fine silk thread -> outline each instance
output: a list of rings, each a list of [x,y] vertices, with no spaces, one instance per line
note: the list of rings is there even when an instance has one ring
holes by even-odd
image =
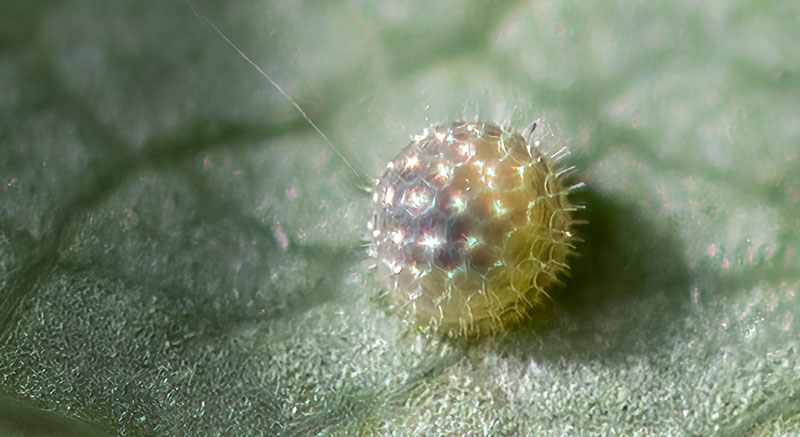
[[[429,127],[416,137],[388,164],[382,177],[376,180],[372,189],[373,215],[367,226],[370,233],[369,253],[387,277],[390,299],[410,323],[426,332],[439,332],[451,335],[477,335],[500,332],[526,318],[549,296],[548,290],[560,283],[569,268],[568,259],[575,249],[574,225],[582,223],[572,217],[578,208],[569,202],[569,194],[584,184],[567,185],[565,181],[576,169],[562,162],[569,154],[566,148],[553,146],[552,134],[540,119],[521,132],[514,132],[505,124],[477,120]],[[312,127],[360,182],[366,179],[322,131],[292,97],[188,0],[184,0],[190,9],[278,91]]]

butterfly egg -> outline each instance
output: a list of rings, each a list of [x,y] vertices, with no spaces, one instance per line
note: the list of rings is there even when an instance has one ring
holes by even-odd
[[[411,322],[427,331],[461,335],[496,332],[528,316],[568,268],[567,259],[573,247],[571,207],[563,173],[555,165],[565,148],[551,154],[543,144],[548,139],[534,125],[523,135],[493,123],[460,122],[447,126],[435,126],[412,138],[412,142],[391,161],[374,188],[372,198],[374,215],[369,224],[371,235],[370,253],[389,276],[391,302],[405,312]]]

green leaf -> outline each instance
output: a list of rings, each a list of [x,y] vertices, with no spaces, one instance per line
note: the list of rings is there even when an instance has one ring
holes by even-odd
[[[800,109],[800,59],[797,2],[686,2],[602,1],[346,3],[237,1],[194,5],[290,95],[361,173],[376,178],[391,158],[427,125],[475,116],[523,127],[541,116],[568,148],[588,188],[574,197],[586,207],[571,279],[534,321],[497,337],[463,340],[428,337],[409,328],[379,297],[387,286],[373,271],[363,247],[370,200],[337,154],[284,97],[183,2],[9,1],[0,4],[0,370],[0,429],[31,436],[53,431],[139,435],[609,435],[780,435],[800,432],[800,247]]]

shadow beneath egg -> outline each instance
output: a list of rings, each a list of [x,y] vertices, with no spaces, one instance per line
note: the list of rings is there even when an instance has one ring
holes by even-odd
[[[616,361],[632,356],[650,356],[670,353],[674,338],[679,335],[690,308],[689,303],[691,276],[681,243],[677,238],[676,224],[671,222],[656,222],[638,206],[605,197],[594,191],[586,190],[580,194],[578,201],[587,207],[578,217],[587,220],[588,224],[577,229],[577,235],[586,241],[578,244],[576,254],[571,261],[571,277],[565,281],[565,286],[552,292],[553,302],[533,315],[531,320],[520,325],[499,339],[499,345],[505,354],[538,360],[559,360],[564,359]]]

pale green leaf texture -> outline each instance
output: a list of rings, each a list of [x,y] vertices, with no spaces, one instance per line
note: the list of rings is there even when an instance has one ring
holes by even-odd
[[[181,1],[5,0],[0,11],[0,433],[15,435],[684,435],[789,435],[800,432],[800,8],[798,1],[617,1],[445,2],[199,1],[196,5],[298,102],[359,171],[376,178],[386,162],[427,125],[475,115],[522,126],[542,116],[570,151],[587,188],[574,199],[586,205],[572,278],[536,320],[502,336],[466,341],[419,336],[377,297],[386,285],[372,271],[363,247],[371,206],[350,170],[281,94]]]

